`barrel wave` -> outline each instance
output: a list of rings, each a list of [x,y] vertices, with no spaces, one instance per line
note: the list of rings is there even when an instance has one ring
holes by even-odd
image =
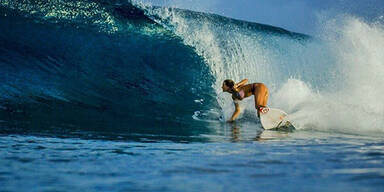
[[[147,13],[149,9],[128,3],[101,1],[2,1],[1,8],[1,69],[1,117],[5,132],[45,131],[76,130],[155,134],[188,135],[195,131],[190,128],[192,118],[196,111],[207,109],[218,108],[214,89],[215,77],[203,56],[196,52],[196,48],[186,44],[181,37],[165,25],[166,21],[158,22]],[[265,29],[262,25],[252,24],[265,30],[283,33],[271,27]],[[203,14],[202,16],[219,20],[223,18]],[[185,11],[193,16],[197,13]],[[155,11],[160,8],[150,8]]]
[[[283,109],[290,114],[293,122],[300,129],[331,130],[341,132],[382,134],[382,103],[374,99],[384,93],[380,85],[383,81],[382,77],[368,75],[382,70],[381,54],[373,54],[372,50],[380,49],[383,44],[382,38],[383,30],[380,24],[368,24],[356,18],[345,16],[338,24],[326,23],[321,34],[314,38],[303,34],[291,32],[277,27],[227,18],[218,15],[171,8],[154,7],[128,1],[108,1],[104,0],[84,1],[22,1],[0,0],[0,107],[1,133],[50,133],[69,134],[78,133],[133,134],[191,136],[215,131],[232,112],[233,108],[229,95],[222,94],[220,90],[221,82],[228,77],[237,81],[247,77],[252,82],[263,82],[269,86],[271,94],[269,106]],[[242,103],[244,109],[240,121],[256,122],[252,100],[247,100]],[[370,97],[366,97],[360,93],[356,82],[361,83]],[[373,41],[377,42],[375,46],[358,43]],[[367,39],[359,41],[362,32]],[[368,115],[361,119],[361,110]],[[358,74],[366,74],[362,80]],[[355,112],[356,107],[360,109],[360,113]]]

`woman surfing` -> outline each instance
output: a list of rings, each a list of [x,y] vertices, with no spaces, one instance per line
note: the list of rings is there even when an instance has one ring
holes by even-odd
[[[254,95],[255,105],[255,109],[256,107],[258,117],[260,117],[260,113],[264,113],[268,112],[267,104],[268,98],[268,94],[269,92],[267,87],[262,83],[257,83],[247,84],[249,79],[245,79],[239,82],[240,83],[236,83],[232,80],[228,79],[223,81],[222,88],[223,92],[227,92],[231,94],[232,94],[232,98],[234,102],[235,107],[235,111],[231,117],[227,122],[232,122],[239,116],[240,112],[240,107],[239,102],[245,98],[249,97],[253,95]]]

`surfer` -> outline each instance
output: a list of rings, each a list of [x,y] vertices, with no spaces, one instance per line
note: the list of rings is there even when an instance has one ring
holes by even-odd
[[[227,122],[232,122],[239,116],[240,112],[240,107],[239,102],[245,98],[254,95],[255,105],[255,109],[256,107],[258,117],[260,117],[260,113],[264,113],[268,111],[266,107],[268,99],[268,88],[262,83],[257,83],[247,84],[249,79],[245,79],[239,82],[240,83],[236,83],[232,80],[228,79],[223,81],[222,88],[223,92],[227,92],[231,94],[232,94],[232,98],[234,102],[235,107],[235,111],[231,117]]]

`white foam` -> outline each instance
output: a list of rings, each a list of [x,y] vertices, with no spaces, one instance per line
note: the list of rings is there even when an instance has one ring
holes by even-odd
[[[382,97],[384,94],[384,51],[384,30],[382,25],[378,24],[368,24],[356,18],[343,16],[336,21],[332,20],[326,23],[321,35],[326,43],[325,48],[329,49],[330,57],[335,58],[334,70],[322,78],[330,78],[326,86],[322,85],[323,89],[317,90],[311,89],[311,86],[299,80],[290,79],[283,85],[281,89],[273,94],[273,98],[271,102],[290,113],[290,117],[296,126],[301,129],[314,129],[324,131],[332,131],[356,134],[384,135],[384,101]]]
[[[384,130],[383,126],[384,120],[384,101],[382,97],[384,93],[384,51],[384,29],[382,25],[365,23],[357,18],[349,16],[344,16],[326,23],[322,35],[326,40],[336,63],[334,70],[338,75],[338,77],[333,77],[328,89],[321,90],[318,96],[311,102],[305,104],[296,114],[292,114],[293,117],[308,114],[308,118],[297,118],[296,122],[305,125],[305,121],[313,123],[312,128],[323,130],[329,130],[352,133],[363,134],[383,134]],[[305,128],[309,126],[301,126]]]

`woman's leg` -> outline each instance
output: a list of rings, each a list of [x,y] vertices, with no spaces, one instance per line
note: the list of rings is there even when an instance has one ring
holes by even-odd
[[[253,92],[255,101],[255,109],[256,107],[258,117],[260,117],[260,110],[259,112],[260,107],[266,107],[267,105],[269,93],[268,89],[265,85],[261,83],[256,83],[258,84],[254,84],[254,88]]]

